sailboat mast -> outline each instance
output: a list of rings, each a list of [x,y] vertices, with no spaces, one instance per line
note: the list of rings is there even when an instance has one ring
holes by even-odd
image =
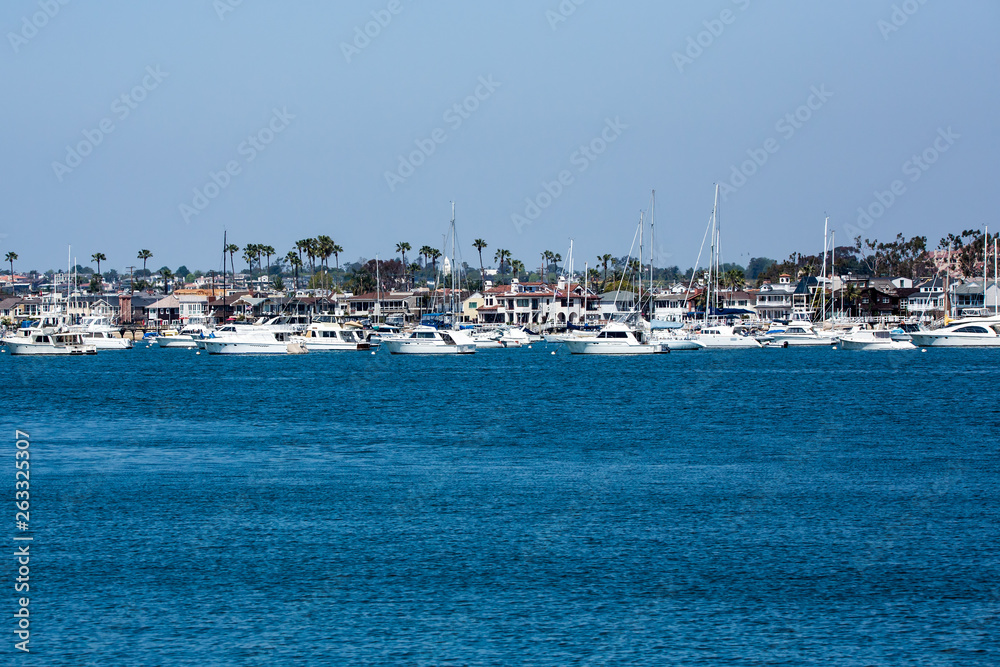
[[[706,283],[706,292],[705,315],[704,320],[706,327],[709,322],[709,314],[712,291],[713,269],[715,269],[716,256],[717,226],[719,186],[716,183],[714,206],[713,204],[711,241],[708,279]]]
[[[1000,285],[997,284],[998,276],[997,247],[997,240],[995,237],[994,242],[994,287],[996,292],[1000,289]],[[995,314],[1000,313],[1000,293],[995,300]]]
[[[227,231],[224,229],[224,240],[222,256],[223,260],[223,299],[222,318],[222,322],[224,325],[226,321],[227,297],[227,284],[226,261],[226,254],[228,246],[227,239]]]
[[[379,323],[379,319],[381,312],[381,284],[380,279],[379,256],[377,253],[376,255],[375,261],[376,265],[376,301],[374,310],[375,312],[376,323]]]
[[[828,242],[829,238],[828,227],[829,217],[827,216],[824,223],[824,243],[823,256],[822,271],[821,275],[826,279],[826,261],[828,249]],[[826,307],[826,284],[820,285],[821,293],[821,319],[825,319]]]
[[[640,210],[639,229],[639,266],[637,272],[638,281],[637,302],[638,313],[641,320],[642,316],[642,295],[643,273],[643,269],[642,265],[644,256],[643,251],[643,233],[644,219],[643,212]]]
[[[987,312],[986,307],[987,296],[988,264],[988,242],[989,238],[988,231],[988,224],[984,228],[984,279],[983,294],[984,300],[983,311],[985,315]]]
[[[835,257],[835,229],[831,233],[830,241],[831,263],[830,269],[831,305],[830,307],[831,311],[831,321],[833,318],[833,313],[835,306],[835,299],[833,289],[834,289]]]
[[[451,273],[452,271],[451,297],[450,299],[453,323],[453,327],[457,330],[458,326],[456,311],[456,302],[455,293],[457,270],[456,240],[455,219],[455,204],[452,200],[451,232],[453,244],[452,252]]]

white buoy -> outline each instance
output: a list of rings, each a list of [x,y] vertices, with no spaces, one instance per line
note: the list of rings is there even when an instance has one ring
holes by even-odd
[[[551,354],[554,355],[556,354],[556,351],[552,351]]]
[[[923,352],[926,352],[927,351],[926,348],[921,348],[922,353]]]
[[[528,349],[532,349],[532,345],[530,345],[529,344]]]
[[[375,351],[371,351],[371,354],[374,355],[377,353]]]
[[[196,351],[196,355],[200,355],[200,351]]]

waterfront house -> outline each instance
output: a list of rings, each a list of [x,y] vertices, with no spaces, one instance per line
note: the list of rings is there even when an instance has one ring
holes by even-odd
[[[955,286],[952,293],[954,309],[957,316],[970,315],[976,315],[982,313],[984,309],[990,312],[996,312],[1000,303],[1000,289],[995,281],[986,283],[984,288],[984,283],[981,279],[968,281],[962,284]]]
[[[906,310],[909,315],[918,317],[922,320],[931,320],[938,316],[943,315],[944,309],[944,298],[943,279],[940,275],[929,279],[918,282],[906,299]]]
[[[146,306],[146,321],[148,325],[160,327],[169,325],[179,320],[179,309],[180,305],[177,297],[171,295],[167,295]]]
[[[793,307],[793,295],[796,289],[790,283],[790,276],[786,274],[781,274],[777,285],[765,280],[757,292],[754,309],[762,319],[774,320],[790,318]]]

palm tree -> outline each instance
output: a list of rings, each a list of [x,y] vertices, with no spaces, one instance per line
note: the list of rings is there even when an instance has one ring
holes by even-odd
[[[843,299],[847,304],[850,313],[852,312],[857,302],[861,295],[860,289],[856,283],[850,282],[845,286],[843,293]],[[858,310],[858,315],[860,315],[860,307]]]
[[[420,248],[419,254],[423,260],[423,266],[425,267],[430,255],[432,250],[429,245],[425,245]]]
[[[295,282],[295,289],[298,290],[299,283],[298,278],[298,270],[302,263],[295,250],[291,250],[286,254],[286,259],[293,270]]]
[[[275,249],[269,245],[262,245],[260,248],[261,252],[263,252],[266,257],[267,261],[267,274],[269,274],[270,266],[270,256],[276,253]]]
[[[542,252],[543,265],[542,269],[543,273],[543,283],[548,273],[548,269],[552,262],[553,254],[550,250],[546,250]]]
[[[482,252],[487,246],[486,241],[480,238],[474,240],[472,245],[478,252],[480,263],[480,282],[485,290],[485,278],[483,261],[482,256]]]
[[[107,260],[106,256],[102,252],[97,252],[91,256],[91,259],[97,263],[97,270],[98,276],[101,276],[100,263]]]
[[[336,269],[339,271],[339,254],[343,253],[344,251],[343,247],[338,244],[333,244],[332,249],[331,247],[331,252],[335,258]]]
[[[332,238],[326,235],[319,235],[316,240],[317,244],[316,248],[317,254],[321,261],[326,271],[328,271],[328,259],[332,254],[332,248],[334,244]]]
[[[504,263],[511,258],[511,251],[500,248],[495,253],[494,260],[498,262],[498,270],[501,275],[503,274]]]
[[[306,240],[307,244],[305,250],[308,260],[309,258],[311,273],[314,277],[315,271],[315,260],[318,254],[318,241],[314,238],[310,238]]]
[[[519,279],[520,277],[520,273],[524,271],[525,267],[523,263],[519,260],[516,259],[511,261],[511,268],[515,275]]]
[[[137,259],[141,259],[143,262],[143,270],[145,274],[147,260],[153,257],[153,253],[147,249],[141,249],[137,255]]]
[[[253,244],[248,244],[243,251],[243,259],[248,263],[250,272],[250,278],[252,279],[253,276],[252,265],[256,255],[255,253],[255,249]]]
[[[14,294],[14,277],[13,262],[18,259],[17,253],[12,251],[6,252],[5,261],[10,262],[10,278],[11,294]]]
[[[163,267],[160,271],[163,278],[164,284],[164,294],[168,293],[168,281],[171,276],[172,278],[172,273],[169,268]]]
[[[258,255],[257,244],[248,243],[243,250],[243,259],[248,262],[250,273],[250,277],[253,278],[253,262],[257,259]]]
[[[598,256],[598,260],[602,262],[603,266],[603,281],[606,285],[607,279],[608,263],[613,259],[613,255],[609,254],[603,254],[605,255]]]
[[[442,252],[435,248],[429,248],[429,257],[432,262],[432,268],[436,274],[436,261],[442,256]]]
[[[309,245],[309,239],[302,239],[295,242],[295,247],[298,253],[298,256],[300,261],[300,265],[302,265],[302,256],[304,252],[308,249]]]
[[[229,253],[230,257],[230,263],[234,277],[234,284],[235,282],[235,275],[234,256],[235,252],[240,250],[239,246],[231,243],[225,247],[225,251]],[[225,266],[223,272],[225,275]]]
[[[743,288],[745,283],[745,277],[742,271],[734,268],[727,271],[724,275],[723,280],[723,284],[728,287],[733,291],[736,291]]]
[[[407,266],[406,257],[405,253],[411,249],[410,243],[405,242],[398,242],[396,245],[396,252],[401,255],[401,260],[404,273],[404,289],[405,287],[405,281],[406,275],[405,275]]]

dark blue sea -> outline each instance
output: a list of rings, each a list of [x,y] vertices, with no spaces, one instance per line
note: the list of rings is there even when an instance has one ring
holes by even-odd
[[[16,651],[11,614],[0,628],[6,665],[1000,665],[1000,351],[857,352],[823,349],[708,351],[631,358],[573,357],[542,344],[450,358],[331,353],[278,357],[213,357],[184,350],[140,349],[67,359],[0,356],[7,474],[7,544],[14,544],[14,428],[30,433],[31,654]],[[16,609],[14,558],[3,569],[7,611]]]

